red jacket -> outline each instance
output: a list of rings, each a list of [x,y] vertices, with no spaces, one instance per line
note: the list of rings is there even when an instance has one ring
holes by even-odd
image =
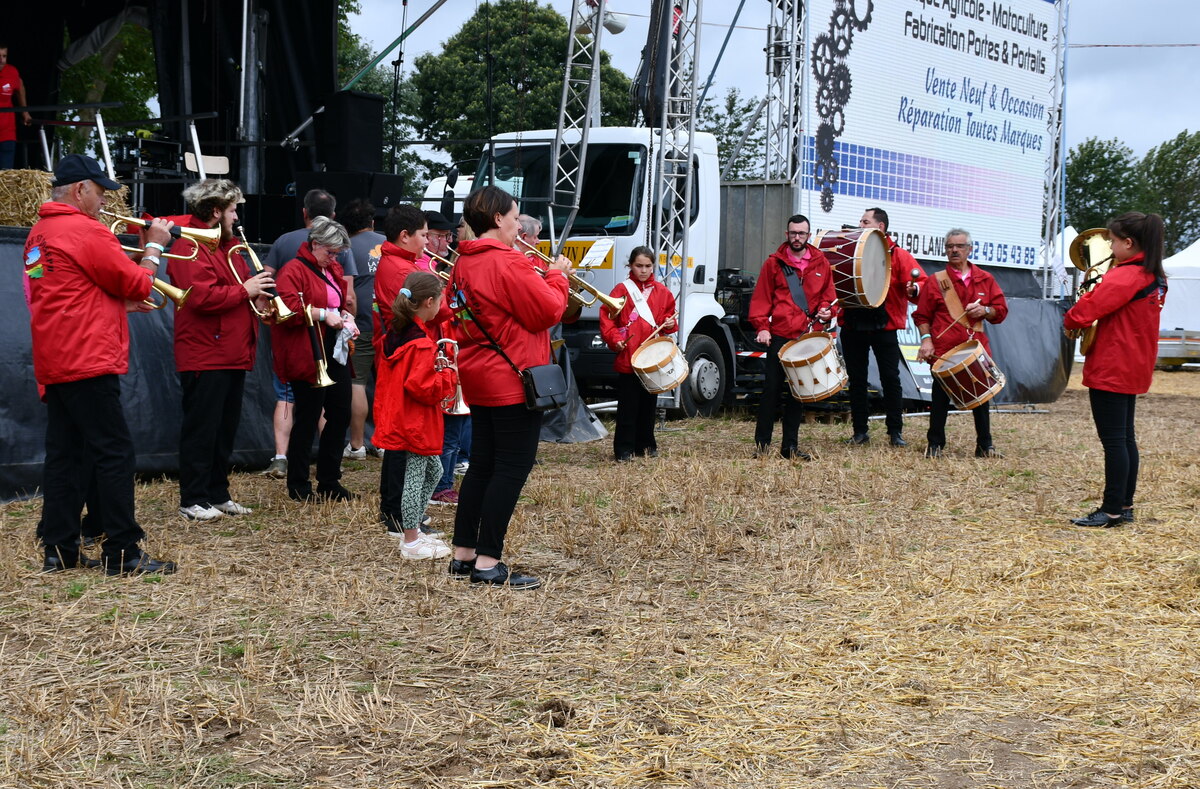
[[[908,297],[907,288],[910,282],[915,282],[923,289],[925,282],[928,278],[924,271],[908,251],[898,246],[889,236],[887,242],[891,251],[892,258],[891,281],[884,305],[888,314],[887,330],[902,330],[906,328],[908,316],[908,303],[918,303],[920,293],[915,297]],[[915,270],[920,273],[914,280],[911,273]]]
[[[389,451],[398,450],[426,456],[440,455],[443,447],[444,433],[443,413],[440,406],[442,400],[456,391],[456,384],[453,370],[435,370],[436,347],[429,328],[415,317],[413,322],[401,335],[389,330],[384,341],[385,354],[378,365],[374,410],[375,430],[372,441],[376,446]]]
[[[520,378],[499,353],[493,349],[475,323],[480,321],[518,369],[549,363],[551,359],[548,330],[558,323],[566,304],[569,285],[566,277],[561,271],[551,270],[543,278],[522,254],[494,239],[485,238],[461,242],[449,289],[454,300],[462,291],[470,307],[469,314],[457,303],[453,305],[455,335],[459,343],[458,365],[465,400],[468,404],[494,407],[524,403],[524,391]]]
[[[390,328],[393,315],[392,307],[406,279],[411,273],[419,271],[429,271],[417,265],[417,256],[413,253],[403,249],[390,242],[384,242],[381,248],[381,257],[376,270],[375,279],[375,296],[373,309],[374,321],[374,331],[372,340],[376,347],[376,352],[382,354],[383,334]],[[446,299],[431,325],[436,330],[452,318]]]
[[[986,332],[980,331],[971,338],[967,327],[960,323],[948,329],[952,321],[937,279],[932,276],[920,292],[917,309],[913,315],[914,325],[929,324],[935,352],[939,357],[969,338],[979,340],[990,355],[990,346]],[[1007,303],[1003,293],[993,277],[974,264],[968,264],[971,281],[970,291],[954,272],[948,270],[948,275],[964,309],[978,299],[984,306],[993,307],[993,312],[985,321],[998,324],[1006,318],[1008,310]]]
[[[1154,275],[1144,270],[1140,264],[1145,258],[1140,253],[1129,260],[1110,268],[1096,287],[1081,298],[1065,315],[1064,327],[1078,330],[1099,321],[1093,345],[1085,360],[1082,383],[1085,387],[1124,394],[1142,394],[1149,390],[1158,351],[1159,321],[1166,293],[1166,288],[1160,288],[1135,301],[1130,301],[1136,293],[1154,281]]]
[[[323,272],[341,295],[337,303],[329,304],[327,283],[302,262],[317,266],[307,241],[300,248],[295,259],[277,272],[276,289],[288,307],[297,313],[296,317],[283,323],[274,324],[271,328],[273,363],[274,372],[283,382],[300,381],[315,383],[317,371],[309,334],[309,328],[298,293],[304,293],[304,305],[330,309],[345,309],[345,285],[341,266],[335,261]],[[325,346],[327,355],[330,344],[329,338],[334,331],[327,326],[317,323],[317,330],[326,342]]]
[[[657,326],[675,313],[675,298],[668,288],[656,280],[652,272],[650,278],[639,285],[652,314],[647,316],[636,315],[634,300],[627,295],[627,281],[619,282],[609,294],[614,297],[626,296],[626,303],[616,318],[611,318],[608,309],[600,309],[601,336],[611,349],[618,352],[613,366],[617,373],[633,373],[631,358]],[[625,349],[617,350],[616,345],[622,340],[626,340]],[[661,331],[658,336],[668,335],[675,332]]]
[[[756,331],[768,330],[773,336],[792,339],[813,330],[813,320],[800,310],[793,299],[782,267],[793,268],[787,257],[788,243],[784,242],[763,264],[751,299],[749,319]],[[829,263],[822,252],[809,244],[806,249],[809,258],[801,281],[810,313],[814,315],[822,308],[829,308],[834,311],[836,296]]]
[[[69,204],[48,201],[39,208],[39,221],[31,228],[25,247],[25,270],[31,316],[33,360],[36,381],[43,385],[63,383],[112,374],[124,374],[128,371],[129,335],[125,301],[141,301],[149,296],[152,282],[147,270],[130,260],[120,248],[119,240],[106,226]]]
[[[227,263],[227,253],[238,241],[230,239],[213,252],[202,244],[195,260],[170,260],[168,270],[173,284],[182,289],[192,288],[184,308],[175,312],[175,362],[177,371],[232,370],[250,370],[254,366],[258,328],[258,322],[251,308],[248,294]],[[190,215],[169,218],[181,227],[208,228],[207,224]],[[195,244],[184,237],[171,246],[172,254],[190,254]],[[234,264],[242,281],[253,274],[240,254],[234,256]]]

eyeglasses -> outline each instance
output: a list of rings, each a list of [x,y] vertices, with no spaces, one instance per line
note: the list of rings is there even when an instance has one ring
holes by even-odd
[[[432,238],[449,240],[451,237],[451,233],[446,231],[429,231],[428,236]]]
[[[794,237],[805,238],[810,236],[810,233],[806,231],[787,231],[786,235],[789,237]]]
[[[946,249],[966,249],[970,248],[971,244],[969,243],[958,243],[956,244],[946,244]]]

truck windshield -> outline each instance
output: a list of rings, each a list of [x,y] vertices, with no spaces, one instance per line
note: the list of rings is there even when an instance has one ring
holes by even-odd
[[[589,143],[580,208],[573,225],[572,234],[606,235],[632,235],[637,228],[646,151],[643,146],[628,144],[603,144]],[[495,184],[514,195],[518,200],[520,212],[539,218],[545,227],[548,223],[548,208],[552,176],[550,161],[551,144],[538,143],[497,149],[495,155]],[[490,160],[486,149],[475,180],[476,188],[487,184]],[[556,233],[562,229],[566,218],[566,210],[555,210]],[[559,202],[569,202],[569,195],[563,195]]]

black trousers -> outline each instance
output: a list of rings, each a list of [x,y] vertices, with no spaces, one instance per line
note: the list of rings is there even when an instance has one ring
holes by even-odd
[[[929,428],[927,434],[927,442],[929,446],[944,447],[946,443],[945,428],[951,403],[949,396],[936,380],[933,386]],[[975,428],[977,447],[989,447],[993,444],[990,428],[990,401],[972,410]]]
[[[799,426],[804,416],[804,404],[792,397],[786,381],[786,377],[778,358],[779,350],[789,339],[772,336],[765,362],[765,377],[763,390],[758,409],[755,436],[756,445],[763,447],[770,445],[774,426],[780,407],[780,400],[783,399],[783,422],[781,447],[784,451],[797,448]]]
[[[543,414],[529,410],[522,404],[491,407],[471,405],[471,414],[473,435],[469,467],[460,487],[453,541],[454,546],[474,549],[478,554],[500,559],[507,530],[520,493],[535,462]]]
[[[841,332],[842,351],[847,370],[853,430],[855,434],[868,432],[870,410],[868,387],[869,353],[874,351],[882,390],[886,417],[886,430],[889,435],[901,434],[903,427],[903,390],[900,377],[901,351],[895,330],[861,330],[844,328]]]
[[[180,442],[180,507],[219,504],[230,500],[228,468],[241,413],[245,374],[244,370],[211,370],[180,373],[182,396],[182,418]]]
[[[657,410],[658,395],[647,392],[635,373],[618,373],[617,400],[618,405],[614,438],[614,454],[616,458],[632,455],[644,455],[648,451],[657,449],[654,432]]]
[[[330,489],[338,486],[341,475],[341,459],[350,419],[351,397],[351,375],[348,367],[335,361],[330,354],[328,364],[328,374],[335,384],[321,389],[306,381],[290,381],[294,392],[293,426],[289,436],[287,455],[287,486],[289,493],[304,497],[312,493],[309,475],[311,449],[321,415],[324,411],[326,422],[319,438],[316,475],[319,490]]]
[[[1123,507],[1132,507],[1140,464],[1140,458],[1135,435],[1135,417],[1136,395],[1116,393],[1097,389],[1089,389],[1089,396],[1093,419],[1104,451],[1105,461],[1105,484],[1101,508],[1105,513],[1113,515],[1121,514]]]
[[[82,508],[86,497],[97,522],[90,524],[89,533],[107,535],[103,550],[107,556],[119,557],[122,552],[134,549],[145,534],[135,519],[134,490],[135,452],[121,404],[120,381],[118,375],[105,375],[73,382],[46,386],[47,418],[43,488],[43,511],[37,534],[45,546],[75,550],[80,536]]]

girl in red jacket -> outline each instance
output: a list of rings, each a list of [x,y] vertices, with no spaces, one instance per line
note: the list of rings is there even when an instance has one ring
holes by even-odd
[[[1136,395],[1148,392],[1156,359],[1160,315],[1167,288],[1163,259],[1164,224],[1160,215],[1128,212],[1110,221],[1107,226],[1114,261],[1098,286],[1081,298],[1065,315],[1064,326],[1068,329],[1083,329],[1098,321],[1094,343],[1084,362],[1083,385],[1088,388],[1092,413],[1105,456],[1105,483],[1101,507],[1086,516],[1071,521],[1078,526],[1110,527],[1133,521],[1133,500],[1140,465],[1134,426]]]
[[[453,367],[440,368],[436,360],[436,345],[427,324],[435,318],[442,305],[442,281],[433,274],[418,271],[408,275],[392,306],[392,321],[383,339],[383,358],[378,368],[375,401],[375,445],[385,450],[380,479],[380,511],[389,535],[403,538],[401,554],[405,559],[441,559],[452,553],[445,543],[419,530],[427,503],[442,472],[443,415],[440,402],[457,390]]]
[[[676,330],[674,295],[654,277],[653,251],[645,246],[638,246],[629,254],[629,278],[615,286],[610,296],[626,298],[625,305],[615,319],[605,308],[600,311],[601,334],[608,347],[618,353],[613,366],[618,375],[618,406],[613,448],[616,462],[630,461],[634,455],[654,457],[658,454],[653,430],[658,396],[647,392],[634,372],[631,363],[632,357],[659,324],[664,324],[661,335],[672,333]]]

